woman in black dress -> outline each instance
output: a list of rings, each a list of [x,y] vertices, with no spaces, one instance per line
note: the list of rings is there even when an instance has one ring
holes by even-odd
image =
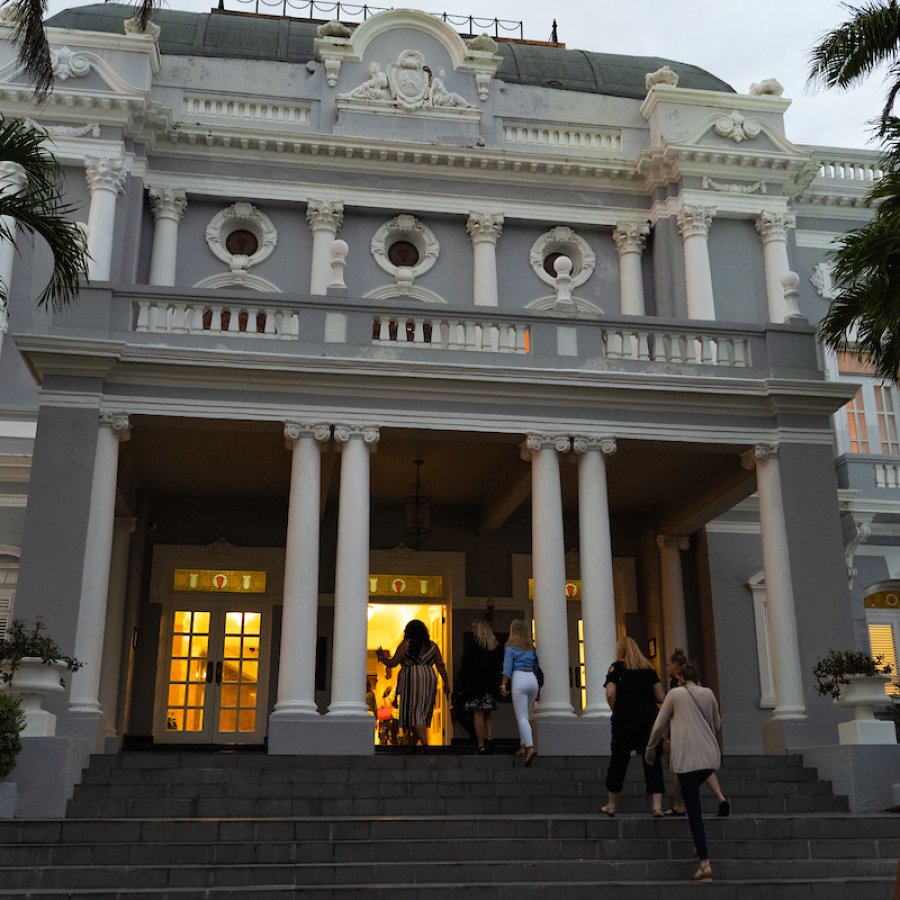
[[[492,713],[496,708],[503,657],[503,649],[497,640],[490,623],[485,618],[479,618],[472,623],[474,640],[466,645],[463,652],[457,683],[465,711],[472,713],[478,754],[490,753],[493,749],[493,724]]]
[[[612,735],[611,758],[606,780],[608,801],[600,810],[609,816],[614,816],[632,751],[637,751],[643,762],[646,792],[650,795],[654,817],[662,817],[662,799],[664,786],[660,755],[656,755],[654,762],[649,765],[644,759],[644,751],[658,711],[657,704],[662,703],[664,696],[659,677],[652,665],[643,655],[633,639],[626,637],[619,640],[616,650],[617,659],[609,669],[605,685],[607,699],[612,710]]]

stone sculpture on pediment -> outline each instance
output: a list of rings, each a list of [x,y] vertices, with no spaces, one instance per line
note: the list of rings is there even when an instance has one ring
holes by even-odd
[[[336,97],[340,101],[349,101],[367,106],[393,106],[408,112],[434,109],[445,110],[474,110],[473,105],[460,95],[448,89],[444,82],[444,69],[438,69],[435,75],[426,65],[424,56],[420,51],[408,49],[401,52],[396,60],[388,65],[385,73],[378,62],[372,62],[369,67],[370,78],[355,88]]]

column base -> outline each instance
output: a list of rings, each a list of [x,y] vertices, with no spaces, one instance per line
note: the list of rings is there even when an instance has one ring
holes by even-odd
[[[371,715],[359,716],[339,716],[335,714],[314,716],[287,714],[274,714],[269,718],[268,753],[272,755],[374,756],[374,733],[375,721]]]
[[[281,701],[276,703],[273,711],[272,716],[281,717],[287,716],[290,717],[314,717],[319,715],[318,708],[314,701]]]
[[[58,732],[65,736],[88,742],[91,753],[105,753],[107,736],[106,719],[102,712],[96,711],[81,712],[70,709],[67,715],[59,721]]]
[[[796,751],[801,747],[809,745],[808,722],[807,717],[799,718],[788,719],[782,718],[773,718],[766,722],[762,729],[763,745],[764,752],[769,755],[785,755]]]
[[[611,742],[611,720],[598,717],[577,717],[573,715],[562,717],[548,716],[536,718],[536,746],[541,756],[592,756],[609,755]]]

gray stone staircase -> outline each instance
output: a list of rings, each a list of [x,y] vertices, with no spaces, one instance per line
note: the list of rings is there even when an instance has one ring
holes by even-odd
[[[512,900],[516,898],[674,900],[703,893],[708,900],[888,900],[900,848],[900,814],[848,814],[846,803],[796,757],[729,757],[719,776],[732,804],[731,818],[715,818],[716,801],[707,795],[707,829],[716,881],[696,886],[686,880],[696,866],[686,818],[652,819],[635,759],[615,819],[603,816],[605,758],[539,758],[529,770],[510,755],[479,757],[440,752],[421,756],[382,754],[371,757],[272,757],[257,753],[135,752],[94,757],[69,805],[67,819],[0,821],[0,898],[250,898],[277,895],[316,900],[351,898]]]

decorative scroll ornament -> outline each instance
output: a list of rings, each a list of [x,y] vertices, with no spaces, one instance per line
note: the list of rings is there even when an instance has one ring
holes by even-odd
[[[775,239],[783,240],[788,230],[795,228],[796,224],[796,215],[778,210],[763,210],[755,221],[756,229],[763,242]]]
[[[819,296],[827,300],[832,300],[837,296],[838,292],[833,285],[832,274],[832,265],[826,262],[821,262],[816,265],[810,278],[811,282]]]
[[[645,223],[634,223],[620,222],[615,227],[611,236],[620,256],[626,253],[633,252],[642,253],[646,246],[646,240],[650,232],[649,225]]]
[[[752,194],[759,193],[764,195],[767,194],[767,187],[766,182],[760,181],[750,184],[726,184],[715,181],[707,176],[702,176],[702,189],[734,194]]]
[[[148,191],[148,195],[154,219],[167,218],[179,222],[187,206],[187,198],[185,190],[181,189],[151,186]]]
[[[743,468],[748,470],[754,469],[758,461],[769,461],[778,458],[778,446],[773,444],[760,443],[755,446],[741,455],[741,464]]]
[[[653,72],[645,75],[645,86],[648,91],[656,85],[661,84],[669,85],[673,87],[677,86],[680,77],[668,66],[664,66]]]
[[[331,439],[331,426],[326,423],[315,423],[315,424],[296,422],[287,422],[284,427],[285,445],[287,449],[293,449],[294,442],[304,437],[310,437],[319,443],[323,443]]]
[[[544,450],[550,449],[560,453],[567,453],[571,448],[571,437],[567,434],[553,434],[529,433],[521,446],[521,459],[531,460],[534,453]]]
[[[481,242],[496,243],[501,235],[505,217],[501,214],[494,214],[482,212],[470,212],[467,222],[467,230],[473,244]]]
[[[698,235],[708,235],[716,211],[713,207],[689,205],[684,205],[676,220],[679,231],[683,237],[690,237]]]
[[[572,438],[572,448],[576,454],[581,455],[591,451],[599,451],[606,455],[610,456],[615,454],[617,450],[617,442],[615,437],[611,436],[592,437],[581,435],[577,435]]]
[[[111,190],[118,194],[124,189],[127,173],[124,158],[93,157],[87,156],[84,161],[87,182],[91,190],[102,189]]]
[[[334,439],[337,444],[345,444],[355,437],[361,438],[363,442],[370,451],[374,453],[380,438],[380,429],[376,426],[365,426],[336,424],[334,427]]]
[[[124,413],[118,413],[100,412],[99,421],[100,426],[110,428],[121,443],[129,440],[131,435],[130,422],[128,415]]]
[[[386,73],[382,71],[379,62],[372,62],[369,67],[370,78],[355,89],[337,96],[338,100],[361,102],[368,105],[382,105],[396,107],[408,112],[432,109],[473,109],[473,105],[460,95],[449,90],[444,83],[444,69],[438,69],[435,75],[426,67],[424,55],[420,51],[408,49],[401,52],[396,61],[389,64]]]
[[[765,95],[778,97],[782,96],[784,92],[784,88],[776,78],[767,78],[758,83],[751,83],[749,90],[750,95],[764,96]]]
[[[312,199],[307,203],[307,220],[313,232],[324,230],[336,233],[340,230],[343,222],[344,204],[339,201],[327,201]]]
[[[42,124],[31,118],[27,118],[22,121],[28,128],[35,129],[41,129],[50,136],[81,137],[89,135],[93,137],[100,137],[100,126],[99,122],[89,123],[82,126],[46,125]]]
[[[51,64],[54,77],[58,80],[64,81],[73,78],[83,77],[89,74],[91,67],[90,61],[84,54],[74,51],[68,47],[64,47],[51,51]]]
[[[756,138],[761,132],[761,125],[757,120],[745,117],[735,109],[730,115],[719,117],[716,121],[714,127],[717,134],[722,137],[730,139],[738,143]]]

